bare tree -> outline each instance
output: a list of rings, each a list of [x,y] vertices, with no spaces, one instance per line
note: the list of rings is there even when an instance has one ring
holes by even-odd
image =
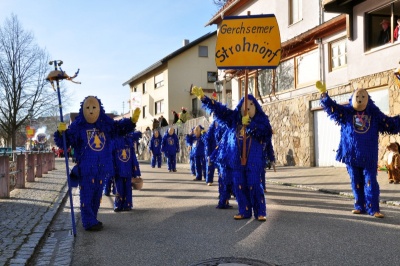
[[[16,16],[12,13],[11,18],[5,20],[4,26],[0,28],[0,132],[4,132],[6,141],[15,151],[17,133],[21,128],[28,124],[30,118],[29,114],[29,110],[33,110],[33,116],[38,116],[51,111],[57,103],[54,93],[49,84],[45,79],[50,71],[49,61],[49,57],[46,51],[42,49],[35,43],[33,34],[24,30]]]
[[[229,0],[213,0],[213,2],[219,9],[223,7]]]

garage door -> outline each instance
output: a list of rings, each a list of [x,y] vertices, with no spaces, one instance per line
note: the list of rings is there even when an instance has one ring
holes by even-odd
[[[340,126],[336,125],[334,121],[327,117],[327,115],[324,111],[320,110],[314,112],[314,127],[316,162],[316,166],[324,166],[345,167],[345,164],[339,162],[335,160],[336,155],[336,151],[338,147],[340,139]]]

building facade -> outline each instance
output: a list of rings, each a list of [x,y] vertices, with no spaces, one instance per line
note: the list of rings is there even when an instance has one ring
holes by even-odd
[[[204,116],[205,112],[201,108],[201,103],[195,96],[191,95],[191,85],[201,86],[208,95],[212,95],[215,91],[214,83],[217,79],[218,73],[214,58],[216,38],[216,31],[207,34],[191,42],[185,39],[183,47],[170,54],[134,76],[122,85],[129,85],[131,93],[130,106],[131,110],[137,107],[141,108],[141,116],[137,124],[137,129],[143,132],[148,127],[152,128],[153,121],[161,116],[165,118],[170,125],[173,121],[172,111],[181,112],[183,106],[192,118]]]
[[[339,103],[346,104],[355,89],[360,88],[366,89],[381,111],[390,116],[400,115],[399,87],[393,72],[399,65],[399,58],[396,53],[400,49],[399,42],[394,39],[393,30],[400,15],[400,0],[369,0],[341,1],[327,0],[323,1],[287,0],[264,1],[260,0],[230,0],[211,19],[206,25],[215,24],[219,27],[224,17],[265,14],[275,14],[278,21],[281,39],[281,61],[277,69],[251,71],[248,80],[249,92],[256,96],[270,120],[274,131],[273,142],[277,163],[279,165],[314,166],[345,166],[335,160],[335,154],[339,143],[340,127],[334,124],[321,109],[319,105],[319,94],[314,85],[316,81],[321,80],[327,84],[329,95]],[[243,71],[237,70],[227,70],[220,74],[232,77],[232,107],[236,105],[243,95],[245,81]],[[384,163],[385,148],[389,142],[400,141],[399,136],[382,136],[380,137],[379,156],[379,164]],[[389,42],[382,44],[378,43],[382,20],[389,20],[390,33]]]

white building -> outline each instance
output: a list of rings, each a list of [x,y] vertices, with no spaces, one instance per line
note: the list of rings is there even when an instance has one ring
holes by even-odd
[[[351,0],[347,1],[335,0],[316,1],[294,0],[231,0],[211,18],[207,25],[215,24],[219,26],[224,17],[266,14],[275,14],[278,22],[282,44],[281,64],[274,70],[263,70],[251,71],[249,77],[249,91],[258,98],[270,119],[275,132],[273,142],[278,165],[313,166],[344,166],[335,161],[335,151],[338,146],[340,128],[333,123],[319,107],[319,94],[314,85],[319,79],[326,83],[330,94],[337,102],[346,103],[354,90],[361,87],[367,89],[372,98],[385,114],[392,116],[400,113],[399,88],[395,80],[394,71],[399,65],[399,57],[397,53],[400,49],[399,42],[393,42],[393,32],[391,32],[392,42],[378,46],[377,41],[382,19],[390,20],[392,30],[396,24],[395,22],[400,16],[400,0]],[[221,74],[232,76],[232,106],[235,106],[243,95],[244,78],[243,71],[230,70]],[[381,136],[379,154],[382,161],[387,143],[391,141],[400,140],[399,136]]]

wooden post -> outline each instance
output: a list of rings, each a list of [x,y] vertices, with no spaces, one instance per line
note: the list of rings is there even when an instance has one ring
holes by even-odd
[[[47,153],[43,153],[42,156],[42,174],[46,174],[48,173],[47,158]]]
[[[42,161],[43,154],[39,152],[36,157],[36,175],[34,176],[38,177],[42,177],[42,163],[43,159]]]
[[[247,164],[247,156],[246,141],[247,136],[246,131],[246,126],[243,125],[242,127],[243,133],[243,146],[241,160],[241,165],[243,165],[243,166]],[[242,115],[246,116],[247,114],[247,107],[248,89],[248,69],[245,69],[245,87],[244,106],[244,114]]]
[[[9,156],[5,155],[6,156],[0,156],[0,198],[9,198],[10,196],[10,188],[9,169]]]
[[[27,155],[27,177],[26,181],[29,182],[34,182],[35,180],[35,154],[31,153]]]
[[[25,154],[19,154],[18,156],[17,154],[17,159],[16,170],[18,171],[15,176],[16,178],[16,188],[25,188]]]

